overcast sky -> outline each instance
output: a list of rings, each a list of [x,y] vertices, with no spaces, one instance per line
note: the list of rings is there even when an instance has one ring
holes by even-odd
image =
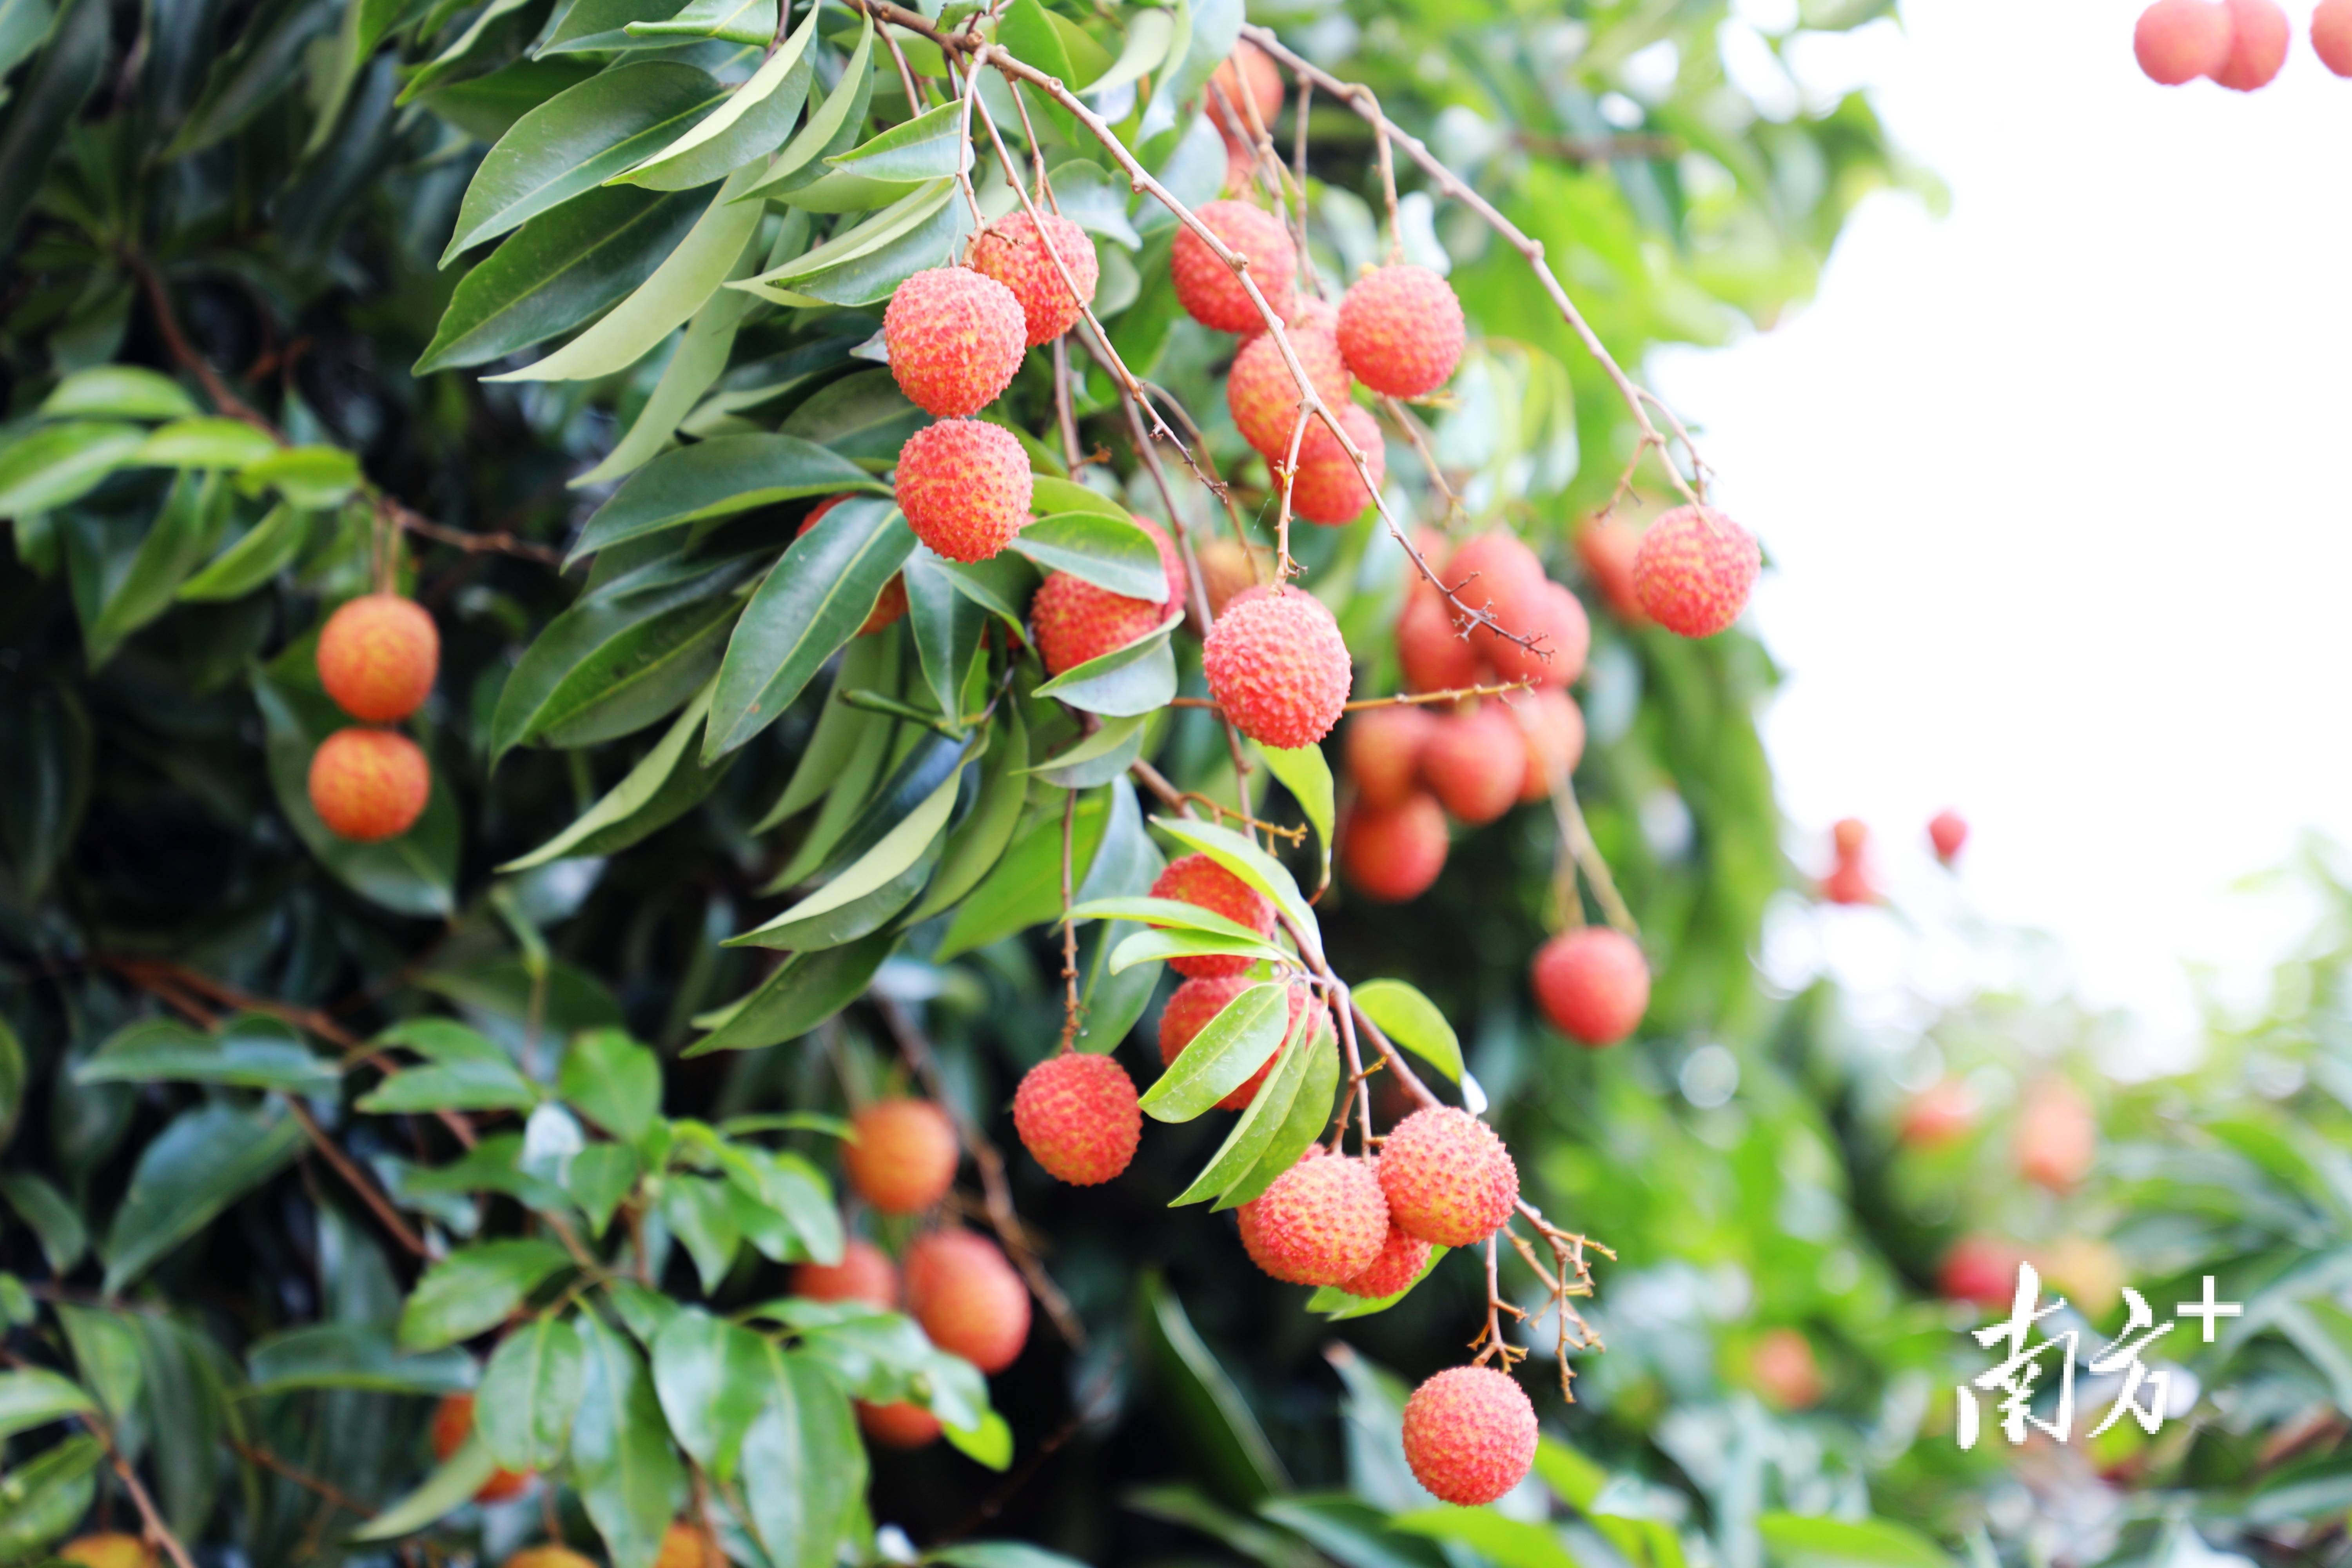
[[[1948,803],[1974,824],[1961,886],[1981,913],[2056,933],[2088,998],[2143,1014],[2152,1037],[2181,1034],[2192,1017],[2188,963],[2217,964],[2226,984],[2258,974],[2294,925],[2230,884],[2285,858],[2306,826],[2352,836],[2352,513],[2340,478],[2352,441],[2352,85],[2327,75],[2304,37],[2310,0],[2290,0],[2295,47],[2281,79],[2248,97],[2201,83],[2160,89],[2137,73],[2129,41],[2140,0],[1906,0],[1903,22],[1800,52],[1801,75],[1867,81],[1895,139],[1949,182],[1953,208],[1938,220],[1906,197],[1874,197],[1855,215],[1812,305],[1729,350],[1660,354],[1650,373],[1676,406],[1703,422],[1722,504],[1762,535],[1776,563],[1753,613],[1790,678],[1766,723],[1786,809],[1813,842],[1848,813],[1874,824],[1896,889],[1925,889],[1923,823]],[[1773,31],[1794,0],[1749,0],[1742,14]]]

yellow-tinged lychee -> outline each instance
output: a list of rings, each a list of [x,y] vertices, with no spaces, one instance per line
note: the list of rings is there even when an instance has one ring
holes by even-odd
[[[1381,1145],[1378,1176],[1396,1225],[1436,1246],[1465,1247],[1484,1240],[1508,1218],[1518,1196],[1518,1179],[1512,1157],[1490,1126],[1459,1108],[1433,1107],[1417,1110],[1397,1125]]]
[[[900,448],[895,483],[898,502],[917,537],[937,553],[965,564],[992,558],[1024,528],[1029,519],[1033,488],[1028,454],[1012,431],[982,420],[945,419],[913,433]]]
[[[307,777],[310,805],[326,826],[341,838],[373,843],[405,833],[425,808],[430,790],[430,768],[421,749],[404,733],[350,726],[328,737],[314,752]]]
[[[871,1205],[887,1214],[914,1214],[933,1206],[948,1194],[961,1155],[953,1124],[941,1108],[928,1100],[898,1098],[877,1100],[858,1110],[852,1120],[852,1137],[843,1145],[842,1159],[851,1184]]]
[[[1475,1507],[1493,1501],[1519,1483],[1531,1467],[1538,1442],[1538,1420],[1524,1390],[1507,1373],[1484,1366],[1461,1366],[1440,1372],[1421,1384],[1404,1405],[1402,1438],[1408,1464],[1419,1484],[1442,1501]]]
[[[1135,1086],[1124,1068],[1109,1056],[1068,1050],[1046,1058],[1024,1073],[1013,1100],[1015,1126],[1024,1145],[1051,1176],[1075,1185],[1095,1185],[1110,1180],[1125,1171],[1139,1145],[1141,1119]]]
[[[414,713],[430,694],[437,674],[439,646],[438,632],[429,614],[413,600],[392,594],[372,594],[348,600],[331,616],[321,630],[316,651],[316,666],[323,689],[346,712],[366,723],[393,723]]]
[[[54,1555],[58,1560],[83,1564],[83,1568],[157,1568],[158,1555],[141,1536],[121,1532],[97,1532],[75,1538],[57,1549]]]
[[[1306,591],[1279,587],[1261,597],[1238,596],[1213,626],[1203,645],[1203,667],[1210,690],[1227,718],[1245,735],[1267,746],[1290,750],[1318,742],[1328,732],[1343,710],[1353,677],[1349,652],[1328,608]]]
[[[984,1373],[998,1373],[1016,1360],[1027,1338],[1031,1316],[1029,1298],[1024,1282],[994,1242],[965,1229],[930,1231],[917,1238],[907,1249],[903,1272],[907,1307],[936,1346],[968,1360]]]
[[[709,1531],[676,1520],[667,1527],[655,1560],[654,1568],[729,1568],[725,1552]]]
[[[970,267],[943,267],[916,272],[898,284],[886,307],[883,333],[889,367],[902,393],[926,411],[940,418],[974,414],[996,399],[1019,368],[1026,345],[1026,324],[1019,299],[1001,281]]]

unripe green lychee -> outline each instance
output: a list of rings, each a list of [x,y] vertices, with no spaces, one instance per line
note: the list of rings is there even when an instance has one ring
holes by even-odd
[[[1484,1240],[1508,1219],[1519,1194],[1515,1162],[1490,1126],[1458,1107],[1433,1107],[1415,1111],[1392,1129],[1381,1145],[1378,1175],[1395,1225],[1435,1245],[1464,1247]]]
[[[1189,903],[1227,918],[1265,937],[1272,936],[1276,916],[1271,901],[1205,854],[1192,853],[1171,861],[1150,886],[1150,896]],[[1251,960],[1238,955],[1191,955],[1172,957],[1168,963],[1179,974],[1200,978],[1239,974],[1248,968]]]
[[[1396,397],[1416,397],[1436,390],[1452,375],[1463,351],[1466,329],[1459,300],[1447,280],[1427,268],[1393,264],[1371,271],[1350,287],[1339,303],[1338,335],[1340,348],[1353,374],[1374,391]]]
[[[1359,800],[1372,808],[1390,809],[1399,805],[1418,788],[1423,750],[1439,721],[1419,705],[1396,705],[1369,709],[1351,718],[1343,735],[1343,754],[1346,773],[1354,784]]]
[[[1564,688],[1578,679],[1584,670],[1591,645],[1591,624],[1582,605],[1566,586],[1547,581],[1521,612],[1528,616],[1524,624],[1506,622],[1511,631],[1537,639],[1532,648],[1482,630],[1480,636],[1489,639],[1484,652],[1504,681],[1525,679],[1543,688]]]
[[[1022,303],[1006,285],[970,267],[943,267],[915,272],[892,292],[884,318],[884,341],[892,374],[905,395],[933,416],[943,418],[974,414],[1000,395],[1019,368],[1027,341]]]
[[[2309,34],[2315,53],[2328,70],[2342,78],[2352,78],[2352,0],[2321,0],[2313,12]]]
[[[2232,36],[2229,55],[2221,66],[2210,74],[2219,86],[2247,93],[2265,86],[2278,75],[2288,51],[2292,29],[2284,11],[2273,0],[2223,0],[2231,23]]]
[[[1509,700],[1509,709],[1526,743],[1527,767],[1519,795],[1522,804],[1544,799],[1550,794],[1555,779],[1566,779],[1580,762],[1587,733],[1580,708],[1566,692],[1554,689],[1541,689]]]
[[[876,604],[856,635],[870,635],[893,624],[908,613],[908,604],[903,574],[894,574],[877,595]],[[852,497],[845,494],[829,498],[812,510],[795,531],[795,538],[804,535],[833,510]]]
[[[929,1208],[946,1196],[961,1155],[954,1126],[942,1110],[931,1101],[899,1098],[877,1100],[858,1110],[851,1121],[852,1136],[843,1146],[842,1160],[852,1186],[874,1207],[887,1214],[915,1214]]]
[[[1643,531],[1637,525],[1611,517],[1597,517],[1588,520],[1575,536],[1575,549],[1589,578],[1615,616],[1632,625],[1647,625],[1648,618],[1634,586],[1633,567]]]
[[[1229,248],[1246,259],[1250,275],[1268,306],[1277,316],[1287,318],[1294,306],[1297,251],[1281,218],[1239,200],[1222,199],[1201,205],[1194,216]],[[1180,227],[1171,249],[1171,275],[1180,305],[1197,321],[1214,330],[1247,334],[1264,331],[1265,319],[1234,273],[1189,226]]]
[[[900,448],[895,483],[897,500],[913,531],[923,543],[948,559],[968,563],[992,558],[1024,528],[1030,515],[1032,479],[1028,455],[1016,436],[1002,426],[972,419],[945,419],[914,432]]]
[[[1099,259],[1092,238],[1076,223],[1056,214],[1041,212],[1035,220],[1027,212],[1015,212],[982,231],[971,244],[970,265],[1006,286],[1017,300],[1025,323],[1025,344],[1032,348],[1049,342],[1069,329],[1094,298],[1099,277]],[[1074,297],[1055,262],[1057,257],[1079,291]]]
[[[930,1411],[909,1402],[875,1405],[860,1401],[854,1404],[859,1428],[867,1438],[887,1447],[908,1450],[921,1448],[939,1439],[942,1430],[941,1423]]]
[[[1408,689],[1419,693],[1456,690],[1481,684],[1479,654],[1461,633],[1452,606],[1433,590],[1425,596],[1409,596],[1398,620],[1395,635],[1400,668]]]
[[[1027,1338],[1032,1312],[1025,1285],[993,1240],[961,1228],[926,1232],[908,1246],[903,1264],[907,1308],[937,1347],[965,1358],[985,1373],[998,1373],[1016,1360]]]
[[[438,633],[429,614],[414,601],[393,594],[372,594],[348,600],[330,616],[320,636],[314,658],[323,689],[346,712],[366,723],[393,723],[414,713],[430,694],[438,669]]]
[[[1441,1371],[1419,1385],[1403,1410],[1402,1442],[1408,1464],[1419,1484],[1441,1500],[1465,1507],[1490,1503],[1519,1483],[1530,1469],[1538,1443],[1538,1421],[1527,1394],[1508,1374],[1483,1366],[1462,1366]]]
[[[351,726],[330,735],[314,752],[308,773],[308,795],[312,808],[330,831],[343,838],[364,843],[382,841],[405,833],[425,808],[430,792],[430,769],[423,751],[404,733]]]
[[[1684,506],[1661,516],[1644,533],[1634,560],[1634,587],[1645,612],[1654,620],[1684,637],[1701,637],[1717,634],[1731,625],[1745,605],[1761,566],[1758,541],[1738,524],[1712,507]]]
[[[1491,822],[1505,815],[1517,799],[1526,776],[1527,746],[1516,722],[1500,705],[1482,704],[1466,712],[1438,717],[1420,753],[1423,782],[1456,820],[1474,826]]]
[[[1359,801],[1341,821],[1338,836],[1338,860],[1349,885],[1367,897],[1381,902],[1404,902],[1417,897],[1433,884],[1444,868],[1448,851],[1448,833],[1444,811],[1432,795],[1416,792],[1397,806],[1384,810]]]
[[[1158,1041],[1163,1067],[1171,1066],[1192,1039],[1233,1001],[1258,982],[1244,974],[1227,974],[1185,980],[1171,994],[1158,1021]],[[1238,1110],[1246,1108],[1274,1067],[1271,1056],[1248,1079],[1216,1103],[1219,1110]],[[1288,991],[1285,1038],[1297,1027],[1299,1015],[1312,994],[1305,984],[1294,982]],[[1313,1026],[1318,1035],[1333,1032],[1328,1008]]]
[[[1371,1162],[1329,1154],[1318,1145],[1237,1212],[1244,1246],[1256,1266],[1276,1279],[1297,1284],[1337,1285],[1363,1272],[1380,1254],[1390,1226],[1388,1207]]]
[[[2216,0],[2158,0],[2140,16],[2134,33],[2135,56],[2144,73],[2160,85],[2174,86],[2221,70],[2228,61],[2234,30],[2227,8]]]
[[[1124,1068],[1108,1055],[1067,1050],[1045,1059],[1024,1074],[1013,1100],[1014,1121],[1023,1144],[1050,1175],[1073,1185],[1096,1185],[1108,1181],[1126,1170],[1139,1146],[1141,1119],[1136,1088]]]
[[[1396,1294],[1412,1285],[1428,1264],[1432,1245],[1395,1223],[1392,1211],[1390,1231],[1379,1254],[1365,1270],[1343,1282],[1339,1289],[1361,1299],[1378,1300]]]
[[[793,1294],[810,1300],[827,1302],[856,1301],[887,1310],[896,1307],[898,1298],[898,1270],[887,1256],[867,1240],[853,1237],[846,1241],[842,1260],[833,1266],[806,1261],[796,1266],[792,1276]]]
[[[1033,599],[1030,618],[1035,644],[1049,675],[1057,675],[1129,644],[1184,612],[1187,580],[1173,542],[1154,523],[1139,520],[1139,525],[1152,538],[1159,550],[1167,587],[1167,599],[1159,603],[1116,594],[1067,572],[1051,572]]]
[[[1292,507],[1295,516],[1323,526],[1343,526],[1355,521],[1372,501],[1375,489],[1385,480],[1385,450],[1379,426],[1369,411],[1350,403],[1336,406],[1337,418],[1366,461],[1361,472],[1318,417],[1306,433],[1292,489]],[[1367,470],[1372,484],[1364,482]]]
[[[1608,927],[1585,927],[1558,934],[1540,947],[1531,965],[1531,985],[1540,1007],[1552,1023],[1569,1037],[1592,1047],[1612,1045],[1632,1034],[1647,1009],[1651,978],[1645,959],[1632,938]]]
[[[1227,377],[1227,402],[1237,430],[1254,449],[1273,461],[1286,457],[1299,409],[1298,385],[1271,333],[1262,332],[1245,342],[1236,355]],[[1286,326],[1286,338],[1319,397],[1336,411],[1349,405],[1351,378],[1339,350],[1331,308],[1320,300],[1301,300]],[[1301,448],[1320,426],[1310,415],[1307,430],[1301,433]]]
[[[1349,655],[1330,611],[1311,594],[1279,586],[1261,598],[1237,597],[1213,626],[1203,644],[1203,668],[1211,692],[1224,714],[1245,736],[1277,749],[1295,749],[1318,742],[1333,728],[1344,708],[1353,678]]]

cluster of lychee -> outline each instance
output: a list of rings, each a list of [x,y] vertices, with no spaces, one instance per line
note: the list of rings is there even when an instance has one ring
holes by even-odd
[[[2292,29],[2288,16],[2275,0],[2157,0],[2138,17],[2134,35],[2135,55],[2144,73],[2160,85],[2176,86],[2201,78],[2243,93],[2264,87],[2279,74],[2289,49]],[[2311,17],[2309,35],[2315,54],[2333,74],[2352,79],[2352,0],[2319,0]]]
[[[1820,880],[1819,890],[1824,901],[1845,906],[1860,906],[1878,902],[1880,895],[1868,857],[1868,828],[1863,821],[1850,816],[1834,823],[1832,832],[1832,869]],[[1927,830],[1930,846],[1939,862],[1948,867],[1953,864],[1968,838],[1969,827],[1965,818],[1956,810],[1945,808],[1929,820]]]
[[[2095,1110],[2081,1090],[2064,1078],[2052,1073],[2033,1080],[2023,1092],[2011,1130],[2011,1152],[2017,1173],[2027,1181],[2060,1196],[2073,1191],[2088,1176],[2097,1158],[2098,1132]],[[2025,1248],[2002,1237],[1970,1234],[1956,1243],[1943,1259],[1938,1283],[1948,1299],[2005,1308],[2015,1288],[2017,1262],[2026,1259]],[[1908,1100],[1897,1121],[1897,1137],[1906,1147],[1929,1152],[1955,1144],[1973,1132],[1980,1111],[1976,1090],[1966,1079],[1946,1076]]]
[[[429,696],[438,672],[438,633],[429,614],[412,600],[387,593],[352,598],[336,610],[322,628],[316,649],[316,668],[327,695],[361,724],[339,730],[325,740],[313,754],[308,775],[308,795],[313,809],[329,830],[346,839],[373,843],[406,833],[428,803],[431,773],[424,752],[410,737],[386,727],[412,716]]]

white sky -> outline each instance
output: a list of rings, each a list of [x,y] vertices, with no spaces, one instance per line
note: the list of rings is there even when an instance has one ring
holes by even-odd
[[[1664,394],[1703,425],[1721,503],[1761,534],[1778,566],[1757,594],[1757,622],[1791,678],[1766,723],[1786,808],[1816,854],[1831,820],[1852,813],[1874,825],[1895,890],[1926,888],[1924,821],[1949,803],[1971,819],[1962,889],[1984,916],[2055,932],[2088,999],[2143,1014],[2154,1037],[2179,1037],[2192,1017],[2187,963],[2213,963],[2230,990],[2258,975],[2295,924],[2228,889],[2234,880],[2283,861],[2307,826],[2352,839],[2352,514],[2340,473],[2352,445],[2352,88],[2320,67],[2304,33],[2311,0],[2288,0],[2297,36],[2281,79],[2255,95],[2148,84],[2133,64],[2130,30],[2143,0],[1906,0],[1903,21],[1800,58],[1822,80],[1866,79],[1895,137],[1950,184],[1953,210],[1939,221],[1906,197],[1874,197],[1856,214],[1812,305],[1727,351],[1661,353],[1649,368]],[[1748,0],[1742,14],[1769,30],[1794,0]]]

